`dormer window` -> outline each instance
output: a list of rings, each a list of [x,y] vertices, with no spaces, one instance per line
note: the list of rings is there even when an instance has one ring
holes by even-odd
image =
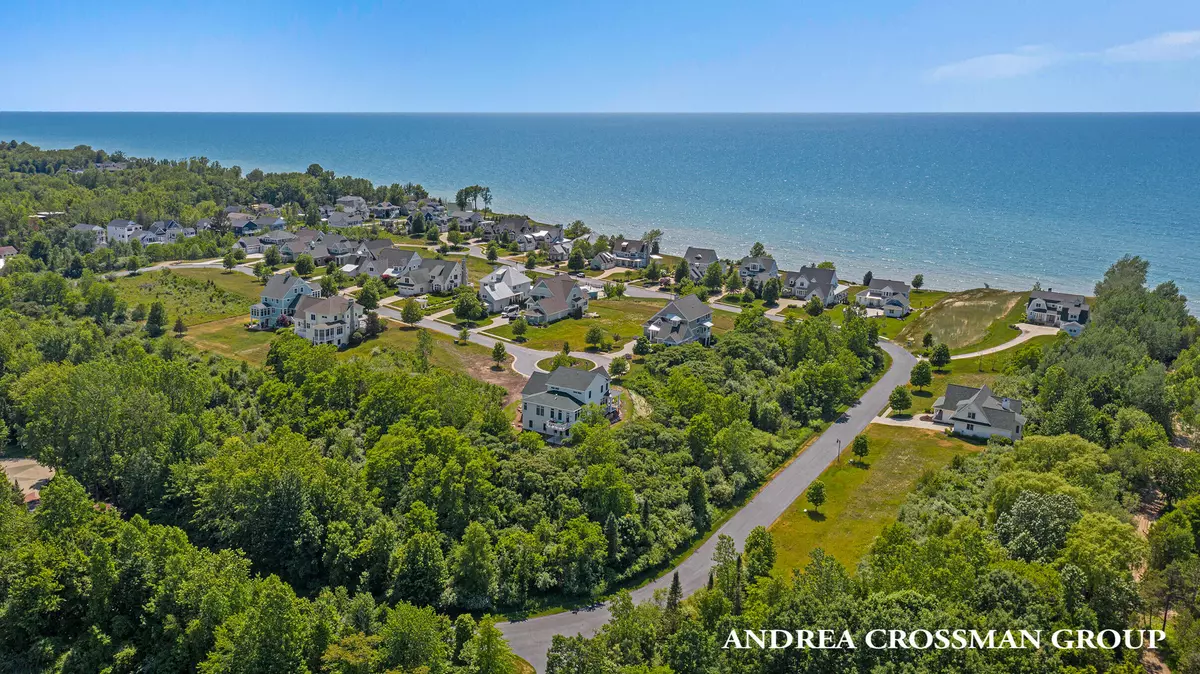
[[[976,414],[973,412],[968,412],[967,417],[972,420],[976,418]]]

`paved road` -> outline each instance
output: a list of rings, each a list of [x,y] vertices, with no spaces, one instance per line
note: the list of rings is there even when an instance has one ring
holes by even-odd
[[[1019,336],[998,346],[969,353],[953,355],[950,360],[959,360],[982,356],[1000,352],[1039,336],[1048,335],[1056,335],[1060,328],[1048,326],[1042,326],[1024,323],[1019,323],[1016,327],[1022,332]]]
[[[750,501],[716,532],[731,536],[740,550],[750,531],[758,525],[769,526],[791,505],[834,459],[838,447],[847,448],[853,440],[887,404],[887,398],[894,388],[907,382],[916,359],[904,349],[890,342],[880,343],[893,359],[892,366],[881,378],[843,418],[831,426],[802,453],[759,491]],[[518,622],[504,623],[499,626],[514,651],[541,672],[545,671],[547,651],[554,635],[594,634],[609,618],[608,607],[601,605],[590,609],[560,613]],[[713,536],[676,568],[685,596],[706,585],[717,536]],[[667,573],[655,581],[631,593],[635,601],[648,600],[656,590],[668,588],[671,574]]]

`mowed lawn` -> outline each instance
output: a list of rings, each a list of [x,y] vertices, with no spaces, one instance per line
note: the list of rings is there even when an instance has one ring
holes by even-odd
[[[802,497],[792,504],[770,528],[774,538],[777,554],[775,572],[784,576],[808,563],[811,550],[822,548],[853,572],[859,560],[886,526],[895,520],[899,509],[923,472],[947,465],[954,456],[979,451],[979,447],[948,436],[938,431],[871,424],[865,432],[870,444],[870,452],[863,467],[849,463],[849,452],[820,476],[827,488],[827,500],[817,514],[805,511],[813,507]]]
[[[1031,347],[1043,347],[1057,340],[1057,335],[1042,335],[994,354],[951,361],[949,365],[941,369],[934,369],[932,385],[919,390],[909,385],[913,401],[913,407],[909,412],[915,414],[925,414],[936,400],[944,394],[949,384],[977,387],[991,384],[1003,374],[1011,359],[1021,350]]]
[[[967,352],[999,345],[1018,336],[1020,332],[1008,326],[1020,321],[1028,294],[996,289],[974,289],[948,294],[923,311],[917,312],[906,321],[907,325],[896,334],[896,340],[920,349],[925,332],[931,332],[937,342],[947,344],[953,353]]]
[[[182,316],[185,324],[191,326],[240,315],[249,316],[250,305],[258,301],[261,288],[253,278],[236,272],[225,274],[220,270],[187,269],[158,271],[123,277],[112,281],[118,295],[131,310],[139,305],[145,305],[147,309],[155,302],[162,302],[167,312],[169,324],[173,324],[176,316]]]
[[[264,365],[271,343],[275,336],[274,332],[249,330],[244,326],[249,320],[248,315],[212,321],[190,327],[183,339],[198,349],[217,353],[227,357],[246,361],[256,365]]]
[[[523,345],[533,349],[557,351],[561,349],[564,342],[569,343],[572,350],[583,350],[586,346],[585,335],[592,326],[599,326],[604,332],[605,338],[612,341],[615,349],[642,334],[642,324],[666,304],[664,300],[625,297],[621,299],[592,300],[588,306],[588,313],[598,314],[597,318],[564,319],[545,327],[529,326]],[[514,340],[510,323],[490,328],[485,333]]]

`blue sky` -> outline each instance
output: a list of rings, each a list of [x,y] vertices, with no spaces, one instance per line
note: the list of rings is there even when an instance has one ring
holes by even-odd
[[[0,110],[483,112],[642,112],[1171,111],[1200,111],[1200,3],[1193,0],[1011,0],[716,2],[707,0],[673,1],[511,0],[507,2],[346,2],[225,0],[160,2],[3,0],[0,11],[7,38],[0,60]]]

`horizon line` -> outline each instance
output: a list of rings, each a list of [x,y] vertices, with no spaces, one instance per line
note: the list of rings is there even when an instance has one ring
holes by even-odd
[[[474,116],[497,115],[543,115],[547,116],[590,115],[700,116],[705,115],[744,116],[843,115],[878,116],[913,115],[933,116],[940,115],[1188,115],[1200,114],[1200,109],[1194,110],[1135,110],[1113,111],[1078,110],[1032,111],[684,111],[245,111],[229,110],[215,111],[193,110],[0,110],[0,114],[190,114],[287,115],[451,115]]]

